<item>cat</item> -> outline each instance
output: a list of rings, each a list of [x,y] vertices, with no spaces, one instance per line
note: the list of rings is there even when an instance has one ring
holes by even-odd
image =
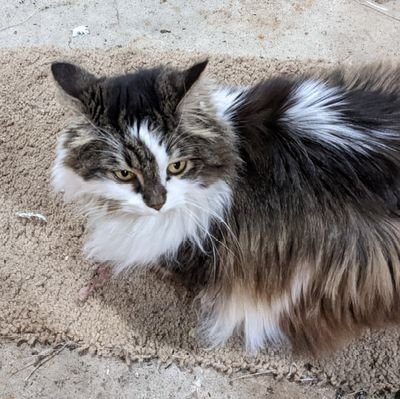
[[[297,76],[274,76],[249,87],[232,87],[219,84],[204,77],[207,59],[184,69],[162,66],[113,77],[96,77],[78,65],[62,62],[54,62],[50,68],[58,86],[76,110],[74,118],[60,134],[52,174],[53,188],[64,193],[65,199],[80,204],[88,219],[88,236],[84,251],[90,258],[111,265],[117,273],[132,268],[154,266],[188,274],[202,283],[200,329],[211,345],[222,345],[233,335],[242,333],[248,351],[257,351],[268,345],[291,345],[293,349],[317,352],[334,350],[369,327],[375,328],[399,322],[400,311],[400,65],[371,65],[356,69],[337,68],[331,71]]]

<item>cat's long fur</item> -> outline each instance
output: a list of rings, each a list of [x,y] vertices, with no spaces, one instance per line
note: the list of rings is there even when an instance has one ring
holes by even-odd
[[[237,331],[243,331],[248,348],[258,349],[270,343],[291,342],[295,347],[315,351],[334,348],[343,340],[360,332],[363,328],[381,326],[400,321],[400,66],[373,66],[351,71],[340,69],[316,76],[274,77],[249,88],[226,88],[199,78],[206,64],[200,63],[185,71],[162,67],[110,79],[98,78],[70,64],[57,63],[52,67],[55,78],[61,87],[76,103],[80,113],[61,135],[53,175],[54,186],[71,198],[85,203],[91,228],[87,249],[94,259],[111,262],[117,269],[154,264],[199,276],[204,285],[201,297],[203,316],[202,327],[212,344],[222,344]],[[135,158],[136,168],[142,170],[144,184],[130,188],[142,204],[130,209],[118,183],[112,180],[106,171],[124,167],[129,157]],[[172,158],[192,159],[192,168],[178,181],[165,175],[165,167]],[[166,203],[160,211],[151,210],[152,198],[165,198],[162,187],[166,187]]]

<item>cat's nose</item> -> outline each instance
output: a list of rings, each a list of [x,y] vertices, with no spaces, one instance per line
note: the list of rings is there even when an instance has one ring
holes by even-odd
[[[154,188],[150,191],[146,191],[143,193],[143,197],[145,204],[149,207],[154,209],[158,211],[163,207],[166,202],[167,193],[165,187],[161,186]]]
[[[152,208],[158,211],[162,208],[165,203],[166,202],[161,202],[163,203],[159,203],[148,205]]]

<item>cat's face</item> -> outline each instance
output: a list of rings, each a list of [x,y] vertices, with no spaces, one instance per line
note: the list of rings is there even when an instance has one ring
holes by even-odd
[[[228,184],[234,173],[237,162],[232,135],[229,126],[217,116],[217,111],[206,89],[198,80],[206,65],[205,61],[184,71],[162,68],[143,70],[132,74],[109,78],[97,78],[75,65],[62,63],[52,64],[53,75],[61,88],[72,101],[79,112],[75,120],[65,129],[60,138],[52,179],[57,189],[64,191],[67,197],[87,201],[95,214],[96,209],[107,209],[110,213],[129,213],[135,215],[158,215],[189,206],[194,210],[200,205],[197,199],[211,194],[217,185]]]

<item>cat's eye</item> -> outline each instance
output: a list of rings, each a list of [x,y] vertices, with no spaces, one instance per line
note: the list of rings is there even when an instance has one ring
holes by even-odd
[[[183,173],[186,169],[188,165],[188,162],[186,161],[177,161],[179,162],[175,162],[168,165],[167,170],[170,175],[178,175]]]
[[[135,179],[135,174],[133,172],[126,170],[119,170],[114,172],[115,176],[120,180],[126,182],[132,180],[134,177]]]

